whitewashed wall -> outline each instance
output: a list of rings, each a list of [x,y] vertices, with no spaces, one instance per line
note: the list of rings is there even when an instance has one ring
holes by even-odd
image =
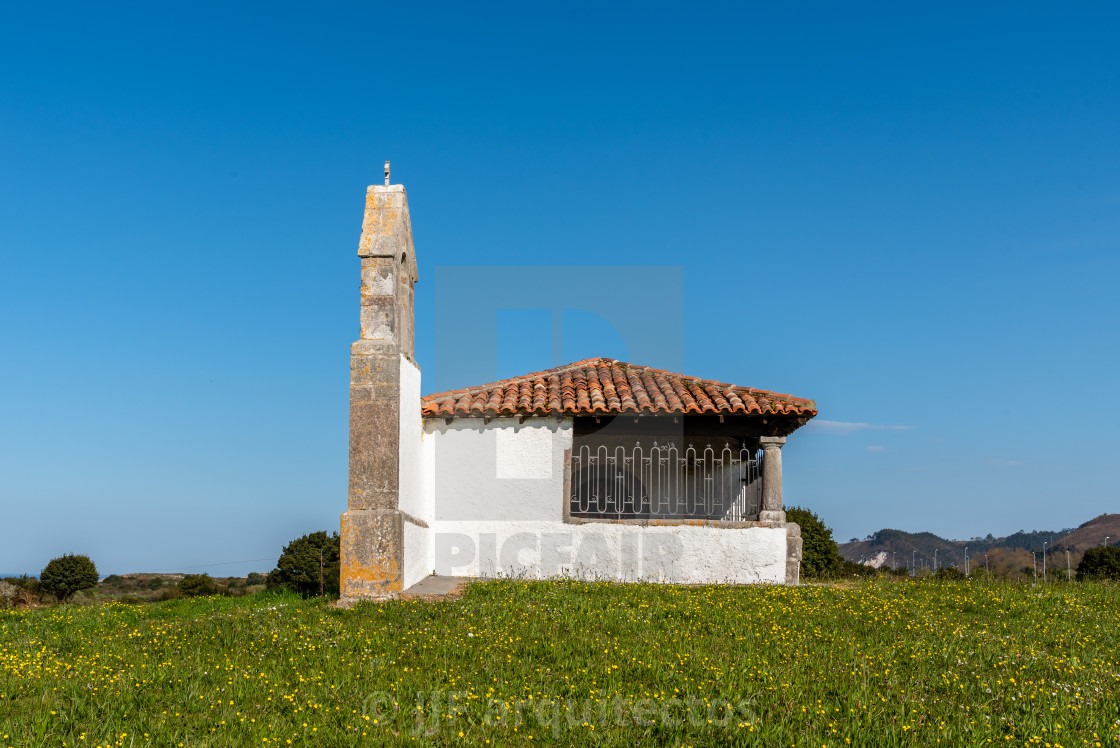
[[[399,451],[399,510],[427,524],[428,528],[421,527],[406,518],[404,522],[404,557],[403,584],[405,589],[431,573],[433,556],[431,523],[434,519],[431,498],[431,489],[426,485],[431,461],[424,444],[423,422],[419,410],[421,394],[421,371],[415,364],[402,356],[400,367],[400,399],[401,405]]]
[[[447,425],[442,419],[428,419],[424,424],[425,438],[433,439],[434,477],[434,512],[436,521],[473,521],[485,519],[526,520],[561,519],[564,476],[564,452],[572,446],[572,424],[570,419],[558,423],[555,419],[539,418],[527,419],[519,425],[516,418],[492,419],[488,425],[481,419],[457,418]]]
[[[572,524],[563,522],[564,490],[564,451],[572,447],[572,420],[528,419],[521,425],[513,418],[496,418],[485,424],[482,419],[456,419],[447,425],[442,419],[429,419],[424,426],[424,444],[429,456],[428,487],[435,518],[431,523],[431,566],[437,574],[460,576],[522,576],[538,578],[558,576],[693,583],[781,583],[785,582],[786,536],[785,528],[717,528],[682,524],[650,527],[611,523]]]
[[[473,521],[437,522],[433,526],[436,572],[441,575],[462,576],[518,576],[541,578],[558,576],[625,581],[649,581],[691,584],[712,583],[785,583],[786,529],[757,527],[738,529],[679,525],[646,527],[613,523],[567,524],[561,522]]]

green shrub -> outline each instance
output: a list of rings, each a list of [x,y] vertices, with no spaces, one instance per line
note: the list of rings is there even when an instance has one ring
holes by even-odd
[[[958,568],[953,566],[946,566],[938,569],[932,576],[933,579],[944,581],[960,581],[966,579],[965,573]]]
[[[306,535],[293,541],[286,546],[278,560],[276,569],[269,573],[266,583],[270,589],[287,588],[306,596],[318,594],[320,589],[320,559],[322,559],[322,576],[325,594],[338,595],[340,588],[340,539],[337,532],[331,534],[321,531]]]
[[[177,586],[177,590],[182,597],[193,597],[211,595],[217,594],[220,590],[218,586],[208,574],[194,574],[186,576],[180,580]]]
[[[800,576],[804,578],[827,578],[834,577],[841,571],[843,560],[839,554],[837,544],[832,536],[832,532],[813,511],[799,507],[790,507],[786,509],[787,521],[797,523],[801,529],[802,545],[802,556]]]
[[[22,575],[19,577],[8,577],[3,580],[22,590],[28,591],[36,596],[40,594],[41,590],[40,584],[38,578]]]
[[[839,573],[846,577],[852,577],[869,578],[878,576],[879,570],[874,567],[845,559],[841,558]]]
[[[18,577],[11,577],[0,580],[0,582],[8,585],[11,589],[7,590],[5,596],[7,605],[14,607],[24,607],[39,604],[41,591],[40,583],[37,578],[22,575]]]
[[[1076,577],[1077,581],[1096,580],[1120,580],[1120,547],[1112,546],[1100,546],[1086,550],[1076,570]]]
[[[141,585],[144,589],[153,590],[159,590],[164,586],[165,582],[163,578],[156,576],[147,580]]]
[[[112,586],[116,586],[121,584],[125,581],[124,577],[116,574],[112,574],[107,577],[101,582],[103,585]]]
[[[249,586],[261,585],[266,583],[266,576],[257,572],[248,573],[246,580],[246,584]]]
[[[147,598],[139,595],[126,594],[121,596],[114,601],[116,602],[126,604],[143,604],[149,602]]]
[[[988,582],[994,581],[995,575],[983,566],[976,566],[971,569],[968,576],[970,580]]]
[[[52,595],[60,602],[64,602],[71,598],[78,591],[95,587],[98,582],[98,575],[95,565],[87,556],[68,554],[51,560],[40,575],[40,586],[43,591]]]

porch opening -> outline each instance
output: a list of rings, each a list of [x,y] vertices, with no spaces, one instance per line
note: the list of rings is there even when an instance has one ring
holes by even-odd
[[[762,451],[754,438],[714,437],[644,438],[577,436],[571,453],[570,476],[569,515],[574,518],[609,520],[657,519],[751,521],[758,519],[762,500]]]

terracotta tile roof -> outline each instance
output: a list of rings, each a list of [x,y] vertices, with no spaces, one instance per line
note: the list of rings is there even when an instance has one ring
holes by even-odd
[[[648,414],[781,414],[814,417],[817,413],[815,401],[807,399],[692,377],[604,358],[595,358],[484,385],[428,395],[422,398],[422,415],[426,417],[536,415],[552,414],[581,415],[635,413]]]

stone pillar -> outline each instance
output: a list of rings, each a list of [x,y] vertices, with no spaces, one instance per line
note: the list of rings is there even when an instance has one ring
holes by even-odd
[[[800,566],[803,556],[803,542],[799,525],[793,522],[786,522],[787,542],[786,571],[786,585],[799,585]]]
[[[407,199],[403,185],[369,186],[358,253],[361,263],[360,338],[351,346],[348,510],[341,517],[341,596],[344,600],[391,597],[402,591],[404,570],[403,523],[399,505],[402,481],[400,460],[402,408],[414,408],[418,418],[420,403],[402,403],[402,375],[414,369],[414,284],[418,278]]]
[[[777,437],[765,436],[760,439],[761,446],[764,451],[763,460],[763,485],[762,506],[759,517],[760,521],[783,523],[787,520],[783,506],[782,473],[781,448],[786,442],[786,437]]]

